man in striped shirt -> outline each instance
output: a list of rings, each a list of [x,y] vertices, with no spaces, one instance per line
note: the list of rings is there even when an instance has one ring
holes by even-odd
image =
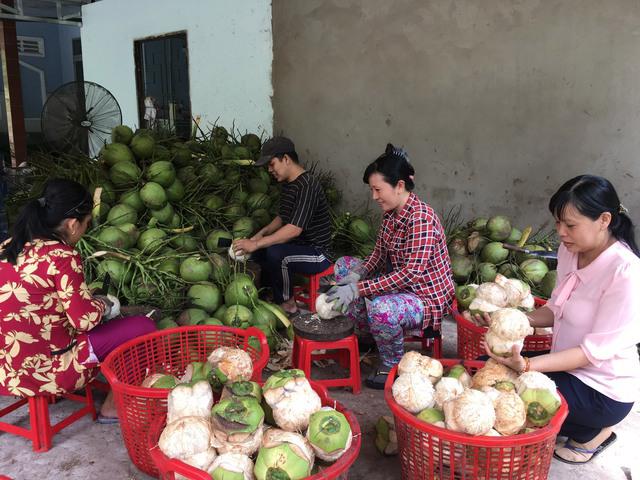
[[[330,213],[324,192],[318,180],[300,164],[293,142],[285,137],[273,137],[262,146],[261,155],[255,165],[260,166],[268,165],[269,172],[278,182],[283,183],[278,214],[270,223],[249,239],[239,239],[234,242],[234,250],[239,253],[253,253],[252,258],[261,265],[262,277],[272,288],[275,303],[280,304],[288,313],[294,313],[297,309],[293,296],[292,273],[319,273],[330,266],[329,251],[331,232]]]

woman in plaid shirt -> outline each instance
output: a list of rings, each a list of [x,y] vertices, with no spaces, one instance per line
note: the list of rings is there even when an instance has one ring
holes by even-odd
[[[343,311],[356,322],[360,336],[374,338],[380,357],[380,368],[365,381],[370,388],[382,389],[391,368],[399,362],[404,352],[403,341],[405,335],[421,334],[429,325],[438,330],[443,316],[448,313],[454,294],[454,287],[444,230],[438,217],[431,207],[419,199],[412,191],[414,187],[414,171],[404,151],[388,144],[385,152],[367,167],[362,180],[370,186],[373,199],[385,212],[374,250],[364,261],[351,257],[342,257],[335,263],[335,274],[338,285],[329,292],[329,300],[337,300],[333,307]]]

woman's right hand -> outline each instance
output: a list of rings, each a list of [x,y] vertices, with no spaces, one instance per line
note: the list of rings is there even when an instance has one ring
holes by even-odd
[[[491,318],[489,314],[485,312],[482,315],[478,314],[472,315],[468,310],[462,311],[462,316],[466,319],[475,324],[479,326],[484,326],[488,327],[491,322]]]

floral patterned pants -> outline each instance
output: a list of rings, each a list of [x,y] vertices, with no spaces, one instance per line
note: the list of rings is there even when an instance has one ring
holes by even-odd
[[[355,321],[357,331],[360,336],[371,335],[376,342],[379,352],[381,368],[390,368],[398,363],[404,354],[404,333],[414,330],[421,330],[423,324],[424,308],[423,302],[413,293],[391,293],[371,298],[359,297],[349,308],[346,315]],[[336,282],[340,282],[345,276],[362,263],[360,259],[353,257],[346,256],[340,258],[336,261],[334,269]]]

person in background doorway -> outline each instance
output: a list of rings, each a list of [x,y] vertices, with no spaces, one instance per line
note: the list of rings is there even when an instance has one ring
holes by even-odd
[[[566,442],[557,446],[554,455],[557,460],[573,464],[587,463],[617,439],[612,427],[628,415],[637,397],[640,384],[640,364],[636,345],[640,340],[640,252],[636,242],[633,225],[612,184],[603,177],[582,174],[568,181],[550,198],[549,209],[556,221],[556,228],[561,244],[558,251],[557,284],[547,304],[528,314],[532,327],[553,327],[553,339],[550,353],[537,356],[523,356],[515,347],[512,356],[505,358],[494,356],[485,344],[488,355],[518,372],[537,371],[545,373],[553,380],[568,403],[569,413],[560,430],[560,435],[568,437]]]
[[[42,196],[25,204],[13,227],[12,237],[3,244],[0,250],[0,394],[28,397],[41,394],[59,395],[81,389],[99,373],[97,366],[115,347],[135,337],[155,331],[155,323],[145,316],[117,318],[104,323],[116,314],[117,298],[109,296],[92,296],[85,281],[81,257],[74,247],[87,229],[90,222],[93,203],[90,194],[82,185],[70,180],[56,179],[47,182]],[[102,423],[117,423],[117,413],[110,393],[103,404],[98,421]]]
[[[375,389],[383,389],[388,374],[404,354],[404,335],[421,335],[426,327],[439,328],[442,317],[448,313],[454,297],[454,286],[444,230],[436,213],[414,193],[414,170],[405,152],[388,144],[385,152],[367,167],[363,176],[363,182],[369,185],[372,197],[384,213],[374,250],[364,261],[351,257],[341,257],[335,263],[335,275],[338,285],[328,292],[328,299],[335,301],[334,308],[346,311],[347,315],[355,320],[362,340],[375,341],[379,352],[380,364],[378,370],[366,379],[366,385]]]
[[[263,144],[257,166],[268,166],[269,173],[282,185],[278,215],[266,226],[249,239],[237,239],[232,246],[237,253],[252,253],[252,259],[260,264],[263,278],[273,291],[273,300],[289,313],[295,313],[297,308],[293,294],[292,277],[294,273],[311,274],[321,272],[331,266],[330,253],[331,227],[329,207],[323,190],[318,180],[301,165],[293,142],[285,137],[274,137]]]

